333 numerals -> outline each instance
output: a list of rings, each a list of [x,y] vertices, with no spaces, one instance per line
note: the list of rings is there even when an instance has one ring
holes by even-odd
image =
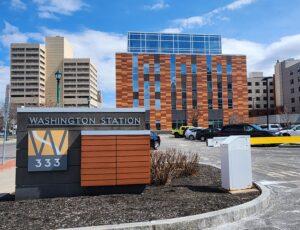
[[[55,158],[49,159],[51,158],[46,158],[44,159],[35,159],[35,167],[38,168],[42,167],[42,166],[47,168],[54,167],[59,167],[60,165],[60,160],[59,158]]]

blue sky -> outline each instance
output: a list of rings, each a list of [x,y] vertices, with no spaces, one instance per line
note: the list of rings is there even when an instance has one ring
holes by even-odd
[[[0,5],[0,102],[4,102],[5,86],[9,81],[9,49],[10,43],[19,42],[44,43],[44,36],[65,36],[73,45],[75,57],[90,57],[97,66],[99,73],[99,86],[102,91],[104,103],[103,107],[113,107],[115,103],[115,52],[126,52],[126,31],[171,32],[218,34],[222,36],[223,54],[247,54],[247,71],[263,71],[265,75],[273,75],[273,66],[277,59],[281,60],[289,58],[300,58],[300,27],[299,23],[300,0],[189,0],[116,0],[112,1],[102,0],[1,0]]]

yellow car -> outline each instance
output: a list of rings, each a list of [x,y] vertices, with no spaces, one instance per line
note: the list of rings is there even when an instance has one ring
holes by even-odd
[[[188,128],[192,128],[194,126],[182,126],[178,129],[175,129],[171,131],[172,135],[176,136],[174,137],[176,138],[183,137],[185,132]]]

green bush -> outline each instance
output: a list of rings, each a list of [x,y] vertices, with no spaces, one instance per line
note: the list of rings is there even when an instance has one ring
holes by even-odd
[[[182,152],[178,150],[174,149],[168,149],[164,151],[159,150],[151,152],[151,185],[163,185],[168,184],[175,178],[194,175],[198,172],[198,167],[197,167],[199,159],[198,155],[194,153],[186,152]]]

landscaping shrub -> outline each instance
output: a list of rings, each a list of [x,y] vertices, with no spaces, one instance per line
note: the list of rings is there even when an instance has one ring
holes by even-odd
[[[164,151],[160,150],[151,152],[151,184],[156,185],[163,185],[168,184],[175,178],[186,176],[194,175],[199,171],[197,166],[199,158],[197,154],[189,152],[182,152],[178,150],[174,149],[168,149]]]

